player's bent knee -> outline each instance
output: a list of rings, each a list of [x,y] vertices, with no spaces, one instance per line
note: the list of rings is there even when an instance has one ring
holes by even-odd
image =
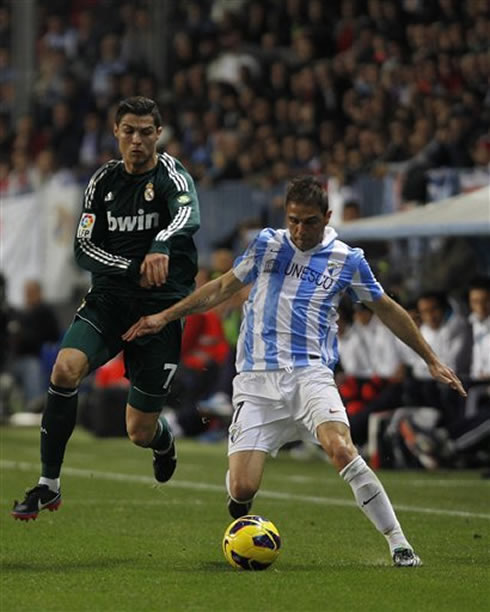
[[[229,485],[230,485],[230,493],[233,498],[238,501],[247,501],[253,498],[256,493],[258,489],[258,484],[253,481],[253,480],[246,476],[239,476],[237,477],[231,477]]]
[[[152,440],[154,436],[154,428],[136,427],[128,428],[127,433],[129,438],[132,443],[138,446],[143,447],[148,447]]]
[[[59,352],[54,365],[51,376],[51,381],[56,385],[61,387],[72,388],[78,387],[88,368],[87,360],[83,353],[74,354],[61,351]]]

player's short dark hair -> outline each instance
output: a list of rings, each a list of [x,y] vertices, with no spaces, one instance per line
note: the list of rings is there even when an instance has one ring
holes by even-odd
[[[427,291],[420,294],[417,298],[417,307],[420,300],[424,299],[425,300],[432,300],[436,302],[440,309],[445,311],[450,308],[450,304],[446,293],[442,291]]]
[[[134,96],[122,100],[119,104],[116,112],[115,119],[116,125],[119,125],[124,115],[129,114],[133,114],[139,116],[151,115],[154,121],[155,127],[159,128],[162,124],[162,118],[156,102],[154,100],[141,96]]]
[[[327,193],[323,185],[316,179],[312,176],[299,176],[292,179],[288,186],[286,196],[285,205],[292,201],[300,204],[317,206],[323,214],[327,212],[329,208],[328,198]]]
[[[474,290],[481,290],[490,291],[490,277],[484,276],[479,276],[472,279],[469,285],[468,289],[469,291]]]

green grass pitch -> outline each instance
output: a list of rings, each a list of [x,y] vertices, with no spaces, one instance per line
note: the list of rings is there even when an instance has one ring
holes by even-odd
[[[62,482],[64,503],[58,512],[43,511],[36,521],[15,522],[9,514],[13,500],[38,480],[38,432],[35,428],[0,428],[1,509],[0,518],[1,571],[0,610],[77,611],[291,611],[358,611],[366,612],[477,611],[490,609],[490,481],[482,479],[478,472],[385,472],[380,474],[405,531],[425,563],[421,568],[391,568],[387,545],[354,504],[351,490],[323,460],[298,461],[284,455],[268,462],[262,488],[253,510],[273,521],[281,532],[283,548],[277,562],[264,572],[243,572],[230,568],[221,553],[221,539],[230,520],[225,507],[224,473],[226,468],[225,444],[206,445],[187,440],[178,442],[179,462],[173,480],[164,486],[152,483],[151,452],[137,448],[124,439],[98,440],[78,428],[69,444]]]

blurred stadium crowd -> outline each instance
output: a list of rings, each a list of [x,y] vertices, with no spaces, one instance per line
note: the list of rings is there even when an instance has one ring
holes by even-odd
[[[34,80],[32,114],[15,117],[14,99],[15,75],[9,55],[9,1],[0,7],[0,141],[1,145],[0,188],[3,193],[13,194],[32,188],[57,166],[69,167],[83,182],[98,165],[117,154],[111,128],[118,99],[139,93],[159,101],[166,125],[161,145],[184,162],[198,182],[205,185],[225,179],[241,179],[265,187],[280,183],[296,172],[308,172],[334,177],[347,185],[358,172],[384,173],[387,164],[405,164],[408,170],[404,186],[404,199],[424,201],[424,170],[436,167],[484,167],[490,160],[490,95],[488,91],[490,18],[488,0],[402,0],[338,0],[330,3],[319,0],[213,0],[169,2],[170,36],[165,84],[157,81],[154,71],[155,30],[152,26],[151,1],[123,2],[112,0],[39,1],[39,34],[36,44],[37,70]]]
[[[158,100],[165,123],[160,146],[183,162],[203,190],[231,179],[263,189],[272,197],[262,222],[279,225],[285,181],[297,173],[311,173],[324,177],[330,193],[341,194],[345,221],[367,213],[353,186],[360,175],[379,177],[394,169],[401,170],[400,202],[421,204],[427,201],[427,171],[435,168],[472,169],[487,178],[490,159],[490,3],[486,0],[335,0],[187,0],[168,2],[165,79],[158,79],[155,69],[156,30],[152,21],[152,0],[121,2],[117,0],[40,0],[31,112],[19,115],[15,106],[16,73],[11,60],[11,14],[14,0],[4,0],[0,7],[0,196],[16,196],[36,191],[55,175],[83,185],[97,167],[118,154],[112,132],[116,105],[121,98],[139,94]],[[340,368],[336,376],[351,418],[354,441],[364,448],[374,466],[470,466],[488,463],[490,354],[490,287],[485,277],[470,284],[467,272],[475,257],[464,242],[447,252],[442,241],[425,273],[440,291],[427,292],[409,303],[405,289],[392,274],[388,288],[396,290],[437,352],[471,387],[467,403],[442,392],[414,356],[406,352],[368,310],[346,303],[339,321]],[[239,301],[187,322],[183,359],[167,408],[181,434],[222,439],[229,416],[233,353],[240,321]],[[7,419],[17,388],[17,406],[36,408],[63,324],[56,324],[54,310],[42,300],[42,288],[32,282],[26,286],[25,308],[15,310],[1,297],[2,344],[0,386],[0,412]],[[124,431],[119,418],[123,368],[118,358],[90,379],[81,421],[101,436]],[[235,244],[233,236],[216,243],[204,278],[221,273],[231,265]],[[366,247],[368,257],[382,262],[387,246],[371,244]],[[90,406],[116,406],[103,423]],[[467,271],[451,278],[450,257]],[[456,287],[458,300],[448,293]]]

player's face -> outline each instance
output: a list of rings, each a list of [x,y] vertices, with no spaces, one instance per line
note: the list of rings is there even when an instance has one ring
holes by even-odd
[[[331,210],[324,213],[317,207],[313,205],[306,205],[293,201],[289,201],[286,206],[286,220],[292,241],[296,247],[303,251],[310,250],[322,241],[325,228],[331,216]]]
[[[437,330],[442,324],[444,320],[444,311],[440,306],[437,300],[430,298],[420,298],[417,303],[417,308],[422,322],[432,329]]]
[[[155,165],[156,145],[158,139],[161,132],[161,127],[156,127],[152,116],[148,115],[140,116],[128,113],[122,117],[119,125],[114,125],[114,134],[118,142],[120,151],[127,171],[131,173],[141,173],[150,169]]]
[[[471,289],[469,295],[469,303],[471,311],[476,314],[478,318],[482,321],[490,316],[490,291],[483,289]]]

